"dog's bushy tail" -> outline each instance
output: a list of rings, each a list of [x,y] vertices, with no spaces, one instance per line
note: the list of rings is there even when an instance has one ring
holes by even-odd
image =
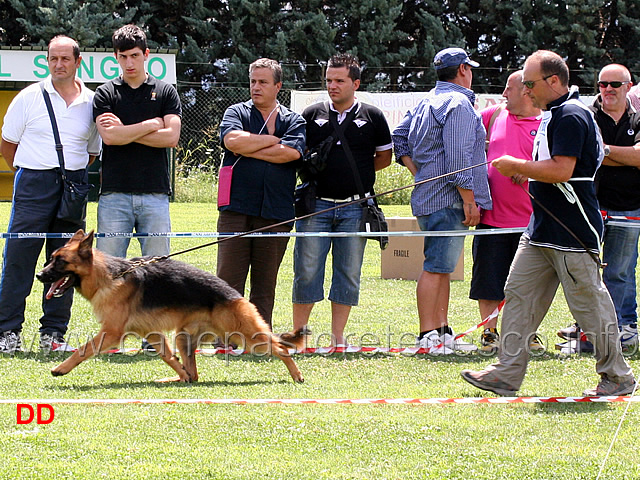
[[[300,350],[305,347],[305,337],[311,334],[310,330],[306,325],[294,331],[276,334],[275,334],[279,339],[281,344],[288,348],[295,348],[296,350]]]

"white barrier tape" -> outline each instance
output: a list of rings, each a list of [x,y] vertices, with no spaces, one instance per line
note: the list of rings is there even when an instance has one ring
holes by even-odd
[[[295,354],[308,355],[318,354],[319,355],[329,355],[335,353],[366,353],[370,354],[381,353],[414,355],[419,354],[430,354],[432,350],[436,350],[440,348],[441,344],[431,348],[405,347],[363,347],[355,346],[306,348],[301,350],[289,349],[288,353],[291,355]],[[235,349],[218,347],[210,349],[196,349],[196,354],[212,355],[223,354],[237,356],[251,353],[239,348]],[[457,334],[454,338],[454,341],[475,331],[490,321],[498,316],[504,305],[504,299],[493,312],[478,324],[461,333]],[[123,354],[134,355],[142,351],[140,348],[124,348],[120,349],[113,349],[106,352],[108,354]]]
[[[238,405],[264,405],[268,404],[283,405],[343,405],[347,404],[356,405],[378,404],[397,405],[412,405],[421,404],[425,405],[460,404],[500,405],[511,404],[572,403],[595,403],[640,402],[640,396],[604,396],[600,397],[480,397],[458,398],[374,398],[352,399],[316,399],[300,398],[278,399],[236,399],[232,398],[212,399],[63,399],[0,399],[0,404],[19,404],[82,405],[92,404],[99,405],[113,405],[136,404],[144,405],[153,404],[196,404],[219,405],[231,404]]]
[[[630,221],[617,221],[613,220],[615,221],[607,221],[606,224],[608,226],[615,226],[631,228],[640,228],[640,222]]]
[[[443,231],[403,231],[381,232],[263,232],[248,234],[242,238],[257,237],[368,237],[377,236],[400,237],[424,237],[492,235],[497,234],[522,233],[524,228],[501,228],[499,229],[465,230]],[[157,237],[180,238],[224,238],[236,236],[245,232],[230,233],[208,232],[176,232],[142,233],[94,233],[94,237],[115,238],[136,238]],[[52,233],[34,232],[8,233],[0,233],[0,238],[9,239],[35,238],[39,239],[58,238],[71,238],[75,233]]]
[[[499,314],[505,303],[505,300],[502,300],[496,309],[486,318],[481,322],[475,326],[455,336],[454,341],[473,332],[481,327],[485,325],[491,320],[497,318]]]

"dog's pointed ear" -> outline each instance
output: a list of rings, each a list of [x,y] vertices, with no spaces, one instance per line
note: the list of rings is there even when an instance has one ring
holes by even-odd
[[[81,229],[80,229],[75,232],[75,233],[71,238],[71,240],[81,241],[84,239],[85,235],[84,231]]]
[[[83,237],[82,241],[80,243],[78,250],[78,254],[83,258],[89,258],[93,255],[92,246],[93,248],[94,231],[92,230],[85,236],[83,231],[81,229],[75,234],[82,233]]]

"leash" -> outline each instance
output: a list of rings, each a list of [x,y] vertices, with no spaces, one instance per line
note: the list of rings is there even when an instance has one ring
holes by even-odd
[[[215,245],[229,240],[241,238],[251,234],[259,233],[269,229],[329,212],[345,207],[364,202],[364,201],[393,193],[437,180],[482,166],[487,166],[490,162],[484,162],[423,180],[407,185],[399,187],[383,192],[339,204],[332,207],[291,219],[283,221],[246,232],[242,232],[210,242],[166,255],[153,257],[135,262],[126,270],[114,276],[114,279],[119,278],[133,271],[138,268],[167,259],[172,257]]]
[[[575,239],[580,245],[585,250],[601,269],[607,266],[601,260],[599,256],[587,247],[581,239],[563,222],[536,198],[521,184],[518,184],[536,204],[538,206],[547,214],[553,219]]]

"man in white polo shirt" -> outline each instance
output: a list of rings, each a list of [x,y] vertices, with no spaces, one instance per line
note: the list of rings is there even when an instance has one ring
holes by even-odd
[[[62,193],[62,184],[52,127],[40,84],[33,84],[22,90],[11,103],[4,119],[0,151],[8,164],[15,172],[13,203],[7,232],[73,232],[85,225],[58,220],[56,216]],[[100,152],[101,141],[92,118],[93,93],[75,76],[81,60],[78,44],[71,37],[55,36],[49,44],[47,58],[50,75],[44,82],[44,87],[50,95],[63,147],[66,173],[69,180],[77,182],[86,181],[86,167]],[[22,350],[21,333],[24,316],[26,298],[31,291],[36,265],[45,239],[20,238],[6,240],[2,275],[0,282],[0,353],[12,353]],[[40,333],[40,348],[49,351],[69,351],[73,349],[62,339],[67,330],[74,291],[70,289],[59,298],[43,299]],[[46,239],[46,257],[65,243],[66,239]],[[45,284],[44,293],[50,288]]]

